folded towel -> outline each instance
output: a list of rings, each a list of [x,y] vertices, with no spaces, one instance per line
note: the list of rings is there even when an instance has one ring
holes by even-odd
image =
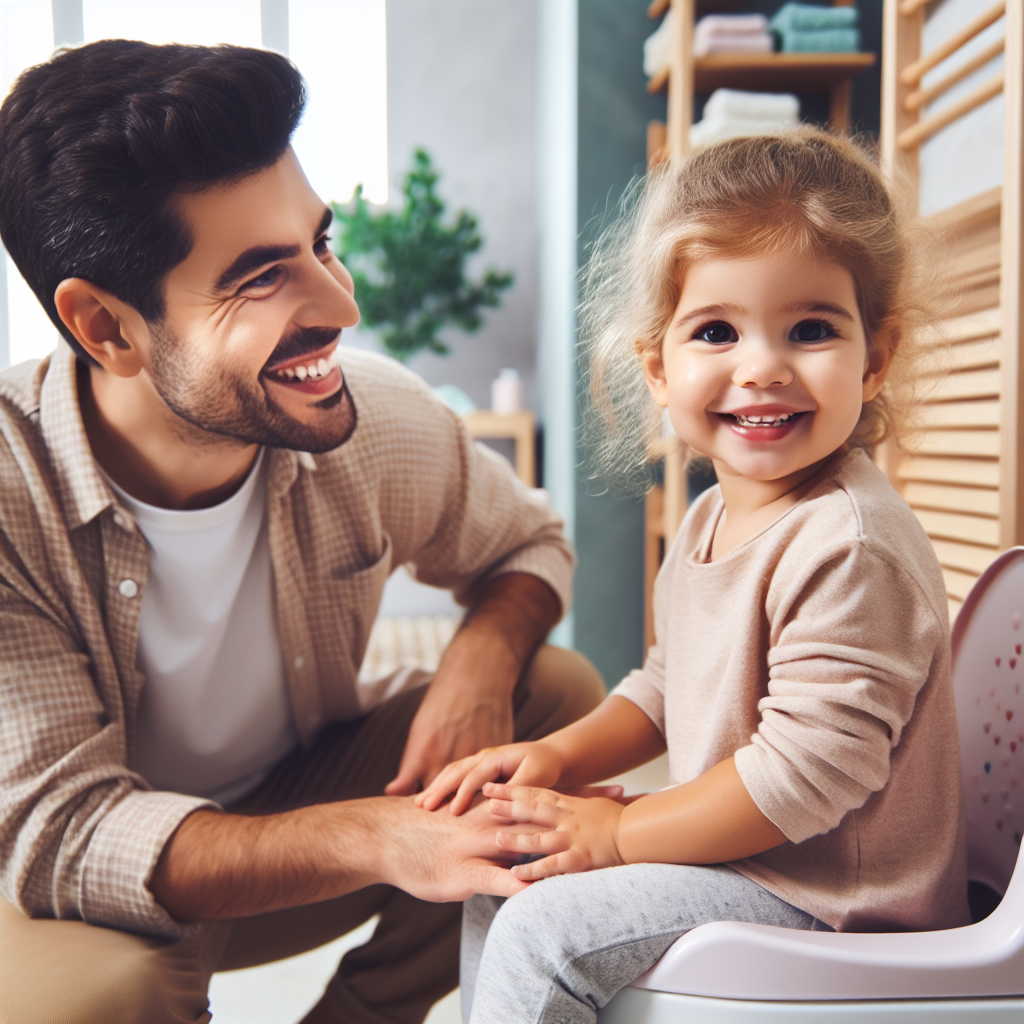
[[[719,53],[771,53],[774,48],[773,38],[766,32],[758,34],[717,33],[709,32],[694,40],[694,56],[699,57]]]
[[[650,78],[660,73],[668,67],[670,60],[672,10],[670,9],[657,29],[645,40],[643,48],[643,70],[645,75]]]
[[[743,14],[741,15],[708,15],[700,19],[695,26],[695,38],[699,37],[704,33],[710,32],[714,33],[761,34],[768,31],[769,26],[768,19],[762,14]]]
[[[782,52],[824,53],[829,52],[841,53],[846,52],[858,52],[860,48],[860,31],[856,28],[838,28],[834,29],[810,30],[788,30],[779,32]]]
[[[703,115],[704,119],[737,119],[745,121],[768,121],[776,123],[797,123],[799,119],[799,99],[794,95],[743,91],[720,88],[712,93],[704,106]]]
[[[776,122],[760,119],[720,118],[705,118],[691,127],[690,136],[691,147],[696,147],[743,136],[772,134],[793,129],[800,122],[788,120],[783,120]]]
[[[793,30],[815,30],[854,27],[858,22],[858,9],[854,6],[830,7],[788,1],[772,18],[769,26],[774,30],[781,32]]]

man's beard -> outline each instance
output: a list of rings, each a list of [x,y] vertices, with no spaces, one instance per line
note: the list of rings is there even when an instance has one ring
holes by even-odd
[[[152,373],[153,386],[171,410],[185,422],[205,432],[249,444],[317,453],[329,451],[349,440],[357,424],[356,409],[345,379],[340,389],[311,406],[324,412],[322,425],[313,427],[296,420],[276,402],[265,387],[231,375],[223,370],[200,369],[190,357],[185,344],[159,327],[151,326],[154,339]],[[278,344],[268,364],[277,363],[321,349],[339,335],[339,330],[315,327],[301,329],[289,335]]]

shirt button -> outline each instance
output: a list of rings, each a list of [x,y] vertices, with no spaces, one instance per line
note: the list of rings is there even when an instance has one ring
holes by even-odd
[[[133,579],[123,579],[118,586],[118,591],[120,595],[128,599],[134,598],[138,594],[139,590],[138,584]]]
[[[297,670],[302,668],[304,664],[304,657],[300,655],[295,657],[294,662],[294,666]]]

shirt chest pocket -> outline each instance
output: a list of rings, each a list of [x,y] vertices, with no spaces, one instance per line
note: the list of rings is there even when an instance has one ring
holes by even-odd
[[[334,568],[324,582],[325,596],[331,610],[332,628],[339,633],[343,641],[349,663],[346,667],[354,680],[364,656],[372,626],[376,616],[384,586],[392,568],[392,547],[390,539],[385,536],[383,553],[372,564],[354,571],[343,568]],[[311,618],[315,618],[315,611],[310,609]]]

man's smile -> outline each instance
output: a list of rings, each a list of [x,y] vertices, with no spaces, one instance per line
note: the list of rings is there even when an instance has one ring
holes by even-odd
[[[329,345],[313,352],[280,362],[263,370],[261,376],[277,385],[308,395],[323,396],[331,393],[341,386],[343,378],[340,368],[336,340]]]

